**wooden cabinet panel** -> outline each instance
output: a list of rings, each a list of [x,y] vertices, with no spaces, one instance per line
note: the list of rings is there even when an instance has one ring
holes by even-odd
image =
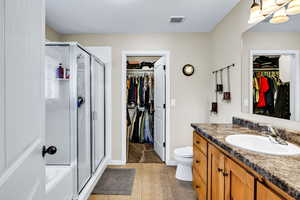
[[[194,144],[194,154],[193,163],[193,167],[197,172],[200,176],[202,180],[206,183],[207,183],[207,158]]]
[[[198,147],[203,154],[204,152],[204,155],[207,155],[207,143],[208,145],[207,141],[195,132],[193,134],[193,141],[194,145]]]
[[[223,173],[225,165],[225,155],[212,145],[209,145],[208,148],[208,200],[224,200],[224,195],[225,179],[223,175]]]
[[[193,186],[196,191],[198,195],[198,200],[206,200],[207,198],[207,186],[200,177],[200,176],[195,169],[194,167],[193,169]]]
[[[257,183],[257,191],[256,200],[285,200],[285,199],[281,197],[265,186],[258,182]]]
[[[254,200],[254,177],[251,175],[241,167],[229,158],[225,158],[225,170],[224,174],[225,178],[225,200]]]

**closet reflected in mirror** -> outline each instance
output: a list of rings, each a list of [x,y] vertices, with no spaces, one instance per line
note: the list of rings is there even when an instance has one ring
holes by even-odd
[[[296,16],[290,16],[290,22],[279,24],[270,24],[268,19],[256,25],[243,34],[242,39],[243,44],[242,53],[242,112],[261,115],[289,120],[300,121],[300,61],[299,55],[300,45],[300,15]]]

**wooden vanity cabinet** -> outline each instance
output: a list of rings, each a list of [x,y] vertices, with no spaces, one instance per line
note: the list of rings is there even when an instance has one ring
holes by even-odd
[[[291,198],[285,193],[281,191],[271,184],[263,184],[257,180],[260,180],[259,176],[241,163],[235,161],[227,154],[218,148],[203,137],[194,132],[193,139],[193,149],[194,153],[193,158],[193,186],[198,194],[198,200],[296,200]]]
[[[257,182],[257,189],[256,200],[286,200],[286,199],[278,195],[274,192],[259,182]]]

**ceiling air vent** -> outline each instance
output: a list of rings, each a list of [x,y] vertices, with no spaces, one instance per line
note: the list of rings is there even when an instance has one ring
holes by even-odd
[[[183,16],[171,16],[169,21],[171,22],[169,23],[182,23],[185,19],[185,17]]]

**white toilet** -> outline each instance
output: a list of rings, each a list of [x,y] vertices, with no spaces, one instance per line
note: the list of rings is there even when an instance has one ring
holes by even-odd
[[[176,179],[184,181],[192,181],[192,171],[193,153],[193,148],[190,146],[186,146],[188,147],[183,147],[175,149],[174,151],[175,159],[177,162]]]

